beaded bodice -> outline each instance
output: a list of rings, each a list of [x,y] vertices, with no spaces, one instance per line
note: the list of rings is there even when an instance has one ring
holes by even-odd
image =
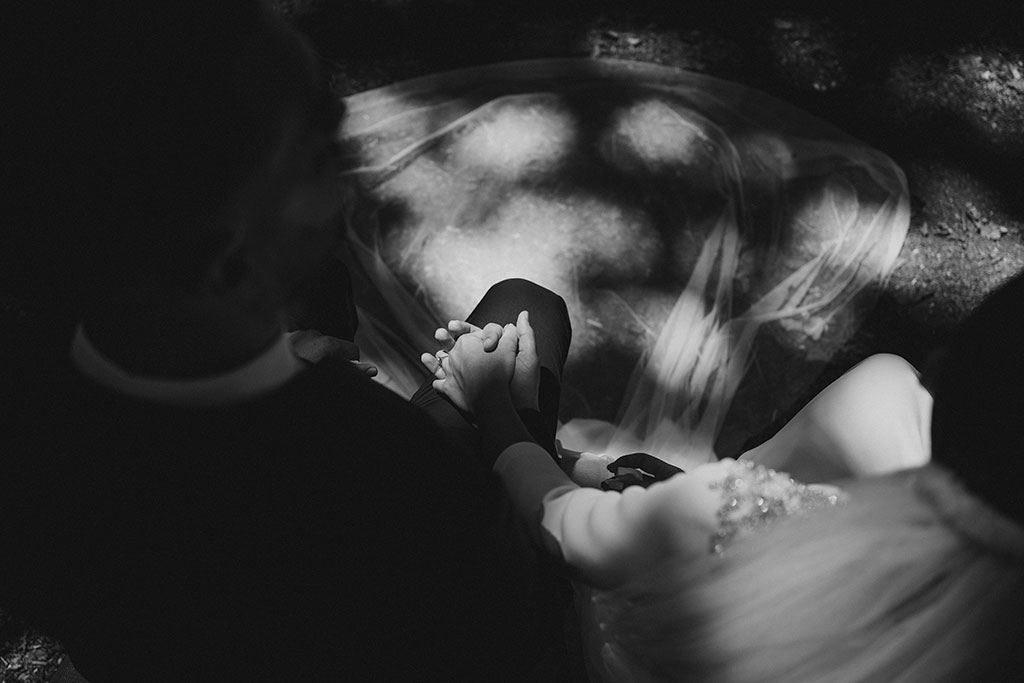
[[[833,506],[840,503],[845,495],[835,486],[816,484],[809,485],[797,482],[785,473],[766,468],[749,461],[735,461],[729,468],[729,472],[725,479],[711,484],[711,488],[721,492],[721,504],[717,512],[718,530],[711,536],[710,551],[720,555],[736,537],[755,532],[784,517]]]

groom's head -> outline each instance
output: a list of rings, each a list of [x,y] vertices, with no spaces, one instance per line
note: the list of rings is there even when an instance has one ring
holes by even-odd
[[[1019,493],[1024,481],[1024,275],[1019,275],[985,299],[963,324],[951,343],[930,383],[934,399],[932,425],[933,459],[953,470],[970,489],[1006,515],[1024,524],[1024,497]]]
[[[103,297],[104,286],[119,291],[136,278],[173,287],[189,284],[223,261],[230,275],[258,266],[289,278],[331,240],[324,232],[337,213],[336,157],[332,135],[338,119],[332,113],[325,81],[318,78],[316,60],[299,35],[259,0],[226,0],[214,3],[185,0],[169,3],[87,3],[80,7],[62,7],[45,27],[44,58],[54,65],[59,90],[47,83],[53,101],[25,100],[24,158],[31,159],[27,183],[33,190],[16,227],[39,256],[41,267],[52,269],[65,297]]]

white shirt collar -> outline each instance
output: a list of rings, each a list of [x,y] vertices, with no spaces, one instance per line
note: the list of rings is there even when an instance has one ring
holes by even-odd
[[[301,371],[303,364],[292,352],[287,336],[283,334],[269,349],[237,369],[221,374],[198,378],[185,379],[153,377],[133,374],[120,367],[95,347],[85,334],[83,326],[78,325],[71,347],[71,357],[77,368],[85,375],[97,383],[120,394],[167,404],[195,407],[223,406],[241,402],[280,387]]]

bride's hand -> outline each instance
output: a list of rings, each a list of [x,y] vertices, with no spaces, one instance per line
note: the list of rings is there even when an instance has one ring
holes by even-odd
[[[434,335],[441,347],[435,354],[423,353],[420,358],[422,363],[435,378],[435,382],[446,380],[450,371],[450,355],[455,349],[460,339],[473,339],[482,352],[488,353],[496,349],[503,332],[502,326],[496,323],[489,323],[481,328],[464,321],[451,320],[447,328],[438,328]],[[469,411],[466,401],[459,392],[449,391],[440,391],[462,410]]]
[[[522,311],[518,316],[515,328],[519,342],[514,373],[510,385],[510,390],[514,406],[517,410],[528,409],[538,409],[539,377],[540,365],[536,350],[534,331],[529,322],[528,311]],[[466,321],[450,320],[446,328],[437,328],[434,337],[441,346],[441,351],[433,356],[426,354],[421,355],[421,361],[436,378],[443,379],[443,367],[438,358],[450,352],[459,338],[466,334],[482,335],[484,350],[489,352],[495,348],[502,333],[502,327],[493,322],[482,329]]]
[[[535,410],[539,409],[540,362],[537,354],[534,331],[529,321],[528,311],[522,311],[518,316],[515,328],[518,335],[518,347],[515,362],[515,368],[510,387],[514,407],[518,410],[528,409]]]
[[[509,391],[509,384],[515,369],[515,361],[518,344],[516,328],[511,324],[504,327],[494,346],[490,346],[491,336],[487,329],[492,323],[478,333],[460,334],[450,352],[439,351],[435,358],[436,367],[433,387],[459,408],[473,414],[480,398],[487,392]],[[422,356],[423,364],[428,364],[429,353]]]

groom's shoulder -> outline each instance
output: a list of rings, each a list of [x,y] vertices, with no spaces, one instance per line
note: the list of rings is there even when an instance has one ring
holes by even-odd
[[[440,429],[430,417],[403,397],[369,378],[352,366],[327,364],[308,368],[288,386],[245,418],[246,423],[257,421],[273,424],[278,431],[287,433],[296,441],[323,452],[370,458],[406,458],[414,453],[420,456],[402,466],[416,470],[429,464],[446,461],[449,446]]]
[[[345,361],[325,361],[302,372],[286,389],[282,402],[303,407],[317,414],[337,418],[341,413],[348,418],[344,420],[344,425],[355,428],[374,425],[381,421],[387,421],[393,424],[405,424],[433,431],[433,424],[422,411],[413,406],[408,400],[366,376],[352,364]]]

